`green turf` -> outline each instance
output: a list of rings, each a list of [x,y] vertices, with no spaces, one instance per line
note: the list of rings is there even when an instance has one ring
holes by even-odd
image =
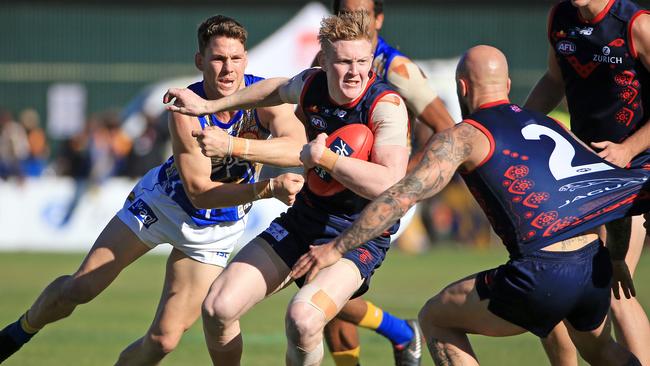
[[[91,303],[78,308],[70,318],[49,326],[3,366],[54,365],[111,365],[122,349],[145,332],[151,320],[160,294],[165,258],[161,256],[145,256],[125,271],[107,290]],[[397,315],[405,317],[415,317],[420,306],[446,284],[465,275],[502,263],[506,257],[504,250],[477,251],[447,247],[418,256],[408,256],[396,251],[391,251],[387,260],[373,279],[372,288],[367,298]],[[31,304],[34,298],[54,277],[74,271],[81,258],[80,254],[0,253],[0,326],[12,321]],[[242,319],[245,344],[243,365],[283,365],[285,344],[283,326],[284,307],[296,288],[292,287],[259,305]],[[505,338],[472,337],[472,342],[481,362],[486,365],[544,365],[548,364],[537,339],[530,335]],[[164,361],[165,365],[209,365],[200,324],[196,323],[184,337],[179,347]],[[392,365],[392,357],[388,341],[370,331],[361,330],[363,365]],[[638,267],[636,284],[640,302],[650,309],[650,256],[645,254]],[[427,354],[422,365],[433,365]],[[323,365],[334,365],[328,355]]]

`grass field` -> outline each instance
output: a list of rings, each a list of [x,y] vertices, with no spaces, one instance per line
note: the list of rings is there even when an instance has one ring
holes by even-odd
[[[70,318],[48,327],[38,335],[14,357],[6,361],[6,366],[57,365],[112,365],[120,351],[132,341],[143,334],[151,321],[161,290],[165,257],[152,255],[146,256],[124,271],[111,287],[91,303],[80,307]],[[446,284],[460,277],[504,262],[506,258],[505,250],[496,249],[481,251],[447,247],[433,250],[419,256],[408,256],[397,251],[391,251],[387,260],[373,279],[372,288],[367,298],[395,314],[405,317],[415,317],[421,305]],[[56,276],[74,271],[81,258],[80,254],[24,253],[0,253],[0,322],[2,326],[18,317],[31,303],[40,290]],[[285,342],[283,327],[284,308],[296,287],[290,288],[260,304],[242,319],[245,345],[243,365],[283,365]],[[528,334],[516,337],[502,338],[472,337],[472,342],[483,365],[548,365],[538,340],[533,336]],[[199,322],[187,332],[178,348],[165,360],[164,365],[208,365],[209,361],[203,339],[202,330]],[[361,330],[363,365],[392,365],[392,356],[388,342],[371,331]],[[645,255],[639,264],[636,280],[638,297],[646,309],[650,308],[650,255]],[[423,365],[433,365],[428,353],[424,358]],[[331,358],[327,355],[323,365],[333,365]]]

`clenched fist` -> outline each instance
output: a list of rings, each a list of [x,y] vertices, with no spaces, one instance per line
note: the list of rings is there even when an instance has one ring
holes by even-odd
[[[300,191],[304,183],[304,179],[302,175],[297,174],[293,173],[286,173],[280,175],[273,179],[273,189],[274,197],[278,199],[284,203],[288,205],[292,205],[295,201],[296,196]]]
[[[208,157],[225,158],[228,154],[228,150],[230,135],[220,128],[215,126],[209,126],[202,130],[192,130],[192,136],[195,137],[200,147],[203,154]]]
[[[326,144],[327,134],[321,132],[315,139],[304,145],[300,154],[300,159],[304,166],[305,170],[311,169],[319,164],[324,152],[327,148]]]

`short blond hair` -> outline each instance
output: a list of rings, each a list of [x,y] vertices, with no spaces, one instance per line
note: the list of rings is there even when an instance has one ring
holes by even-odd
[[[322,20],[318,36],[321,47],[334,42],[342,40],[346,41],[364,39],[372,42],[372,35],[370,27],[370,15],[365,11],[356,11],[352,12],[345,12],[338,15],[328,16]]]

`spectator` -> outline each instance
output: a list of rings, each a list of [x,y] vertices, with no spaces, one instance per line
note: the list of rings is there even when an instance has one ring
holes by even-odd
[[[20,178],[24,175],[21,168],[20,163],[28,157],[29,151],[29,146],[26,133],[22,126],[15,121],[10,111],[4,109],[0,111],[0,179],[7,179],[12,176],[16,176]]]
[[[45,168],[47,164],[50,153],[50,149],[46,135],[40,124],[40,116],[35,110],[30,108],[22,111],[19,117],[19,121],[25,131],[28,144],[28,152],[27,156],[22,162],[22,170],[26,176],[40,176]]]

